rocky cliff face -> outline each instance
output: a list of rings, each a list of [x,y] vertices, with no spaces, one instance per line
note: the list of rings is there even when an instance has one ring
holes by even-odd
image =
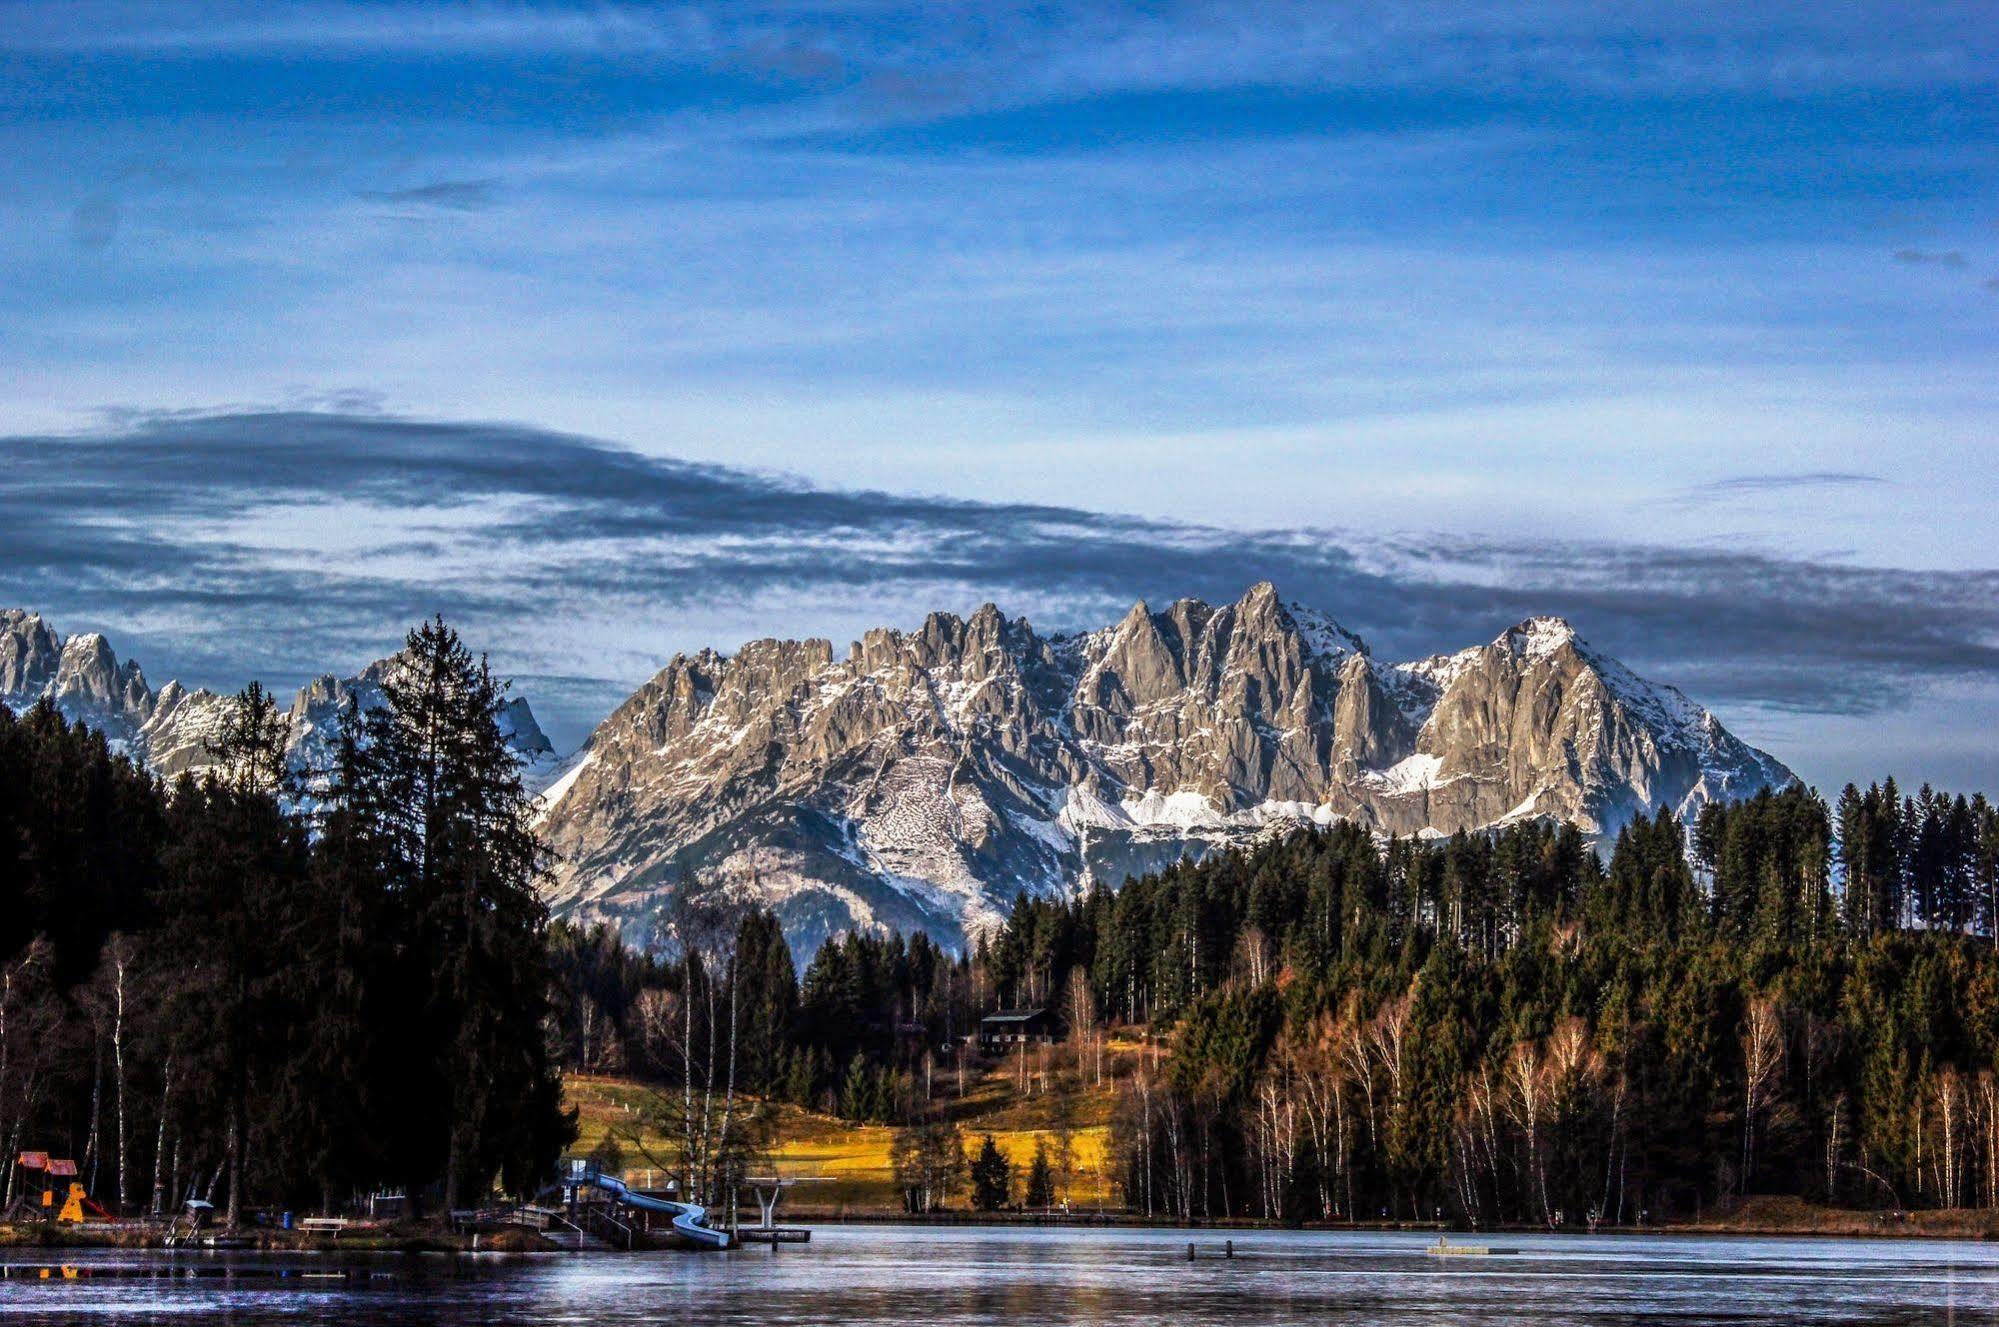
[[[170,682],[154,693],[135,662],[121,663],[103,636],[88,632],[63,640],[38,615],[19,610],[0,610],[0,702],[19,712],[47,697],[66,717],[101,730],[115,746],[163,777],[204,770],[213,763],[208,751],[228,721],[235,698]],[[364,710],[380,703],[382,675],[395,664],[393,655],[346,679],[326,673],[299,690],[288,713],[288,755],[294,767],[306,771],[327,767],[339,717],[351,696]],[[540,788],[557,772],[558,760],[525,698],[515,697],[500,718],[531,790]]]
[[[848,926],[922,927],[950,941],[998,921],[1016,892],[1056,894],[1302,823],[1352,819],[1386,833],[1433,836],[1545,815],[1605,836],[1660,805],[1685,810],[1791,780],[1784,766],[1739,741],[1679,692],[1642,681],[1553,618],[1531,619],[1483,646],[1405,664],[1376,661],[1359,638],[1263,584],[1225,607],[1185,600],[1156,613],[1139,603],[1117,625],[1079,637],[1046,637],[988,604],[968,619],[935,613],[914,633],[874,630],[839,656],[828,641],[757,641],[729,659],[709,651],[675,659],[608,718],[546,795],[544,826],[559,859],[551,902],[558,910],[633,922],[684,888],[753,898],[777,909],[799,949]]]
[[[103,636],[86,632],[63,640],[39,615],[19,609],[0,610],[0,702],[20,709],[46,696],[68,719],[85,722],[104,731],[115,743],[129,744],[153,712],[155,698],[136,662],[120,663]]]
[[[50,685],[61,657],[61,641],[39,615],[16,609],[0,610],[0,696],[41,695]]]

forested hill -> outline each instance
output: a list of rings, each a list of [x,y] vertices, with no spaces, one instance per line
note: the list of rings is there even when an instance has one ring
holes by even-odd
[[[991,1008],[1045,1005],[1065,1011],[1072,1048],[1024,1067],[1025,1082],[1103,1065],[1104,1028],[1119,1024],[1163,1050],[1111,1060],[1120,1100],[1109,1158],[1126,1203],[1149,1216],[1340,1220],[1435,1216],[1476,1224],[1665,1221],[1747,1194],[1790,1194],[1851,1207],[1999,1206],[1999,954],[1994,947],[1999,821],[1982,800],[1900,795],[1892,783],[1842,796],[1835,811],[1799,787],[1705,812],[1690,837],[1669,815],[1629,826],[1604,865],[1574,830],[1525,825],[1430,846],[1338,826],[1172,868],[1068,903],[1022,899],[1002,929],[972,956],[952,959],[923,937],[847,937],[822,947],[795,988],[771,919],[752,913],[731,945],[706,950],[695,970],[625,951],[608,931],[561,931],[565,1043],[573,1063],[674,1079],[680,1058],[648,1059],[645,1009],[665,1007],[691,981],[713,1007],[740,1007],[714,990],[740,969],[758,973],[740,1025],[747,1089],[855,1118],[903,1124],[919,1151],[950,1111],[936,1052]]]
[[[1666,1214],[1743,1193],[1789,1193],[1854,1204],[1994,1205],[1999,1198],[1999,956],[1993,946],[1999,827],[1989,806],[1929,795],[1904,803],[1891,786],[1843,797],[1835,823],[1819,799],[1798,788],[1703,813],[1693,863],[1670,816],[1627,828],[1604,871],[1572,834],[1525,827],[1428,850],[1344,831],[1300,836],[1262,853],[1179,869],[1070,908],[1024,905],[988,957],[1001,1001],[1043,999],[1081,969],[1104,1013],[1176,1022],[1174,1055],[1158,1087],[1133,1099],[1125,1133],[1126,1163],[1138,1204],[1199,1214],[1267,1205],[1296,1214],[1449,1211],[1477,1220]]]

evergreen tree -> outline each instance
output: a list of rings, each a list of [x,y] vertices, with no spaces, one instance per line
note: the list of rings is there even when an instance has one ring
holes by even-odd
[[[299,956],[290,968],[305,1049],[284,1081],[298,1123],[296,1148],[302,1170],[317,1185],[321,1210],[332,1211],[339,1197],[380,1176],[406,1172],[408,1158],[397,1149],[405,1107],[397,1038],[390,1030],[401,1024],[410,992],[398,989],[389,865],[365,782],[360,715],[351,698],[339,720],[333,762],[317,791],[315,817],[318,832],[302,925],[294,938]]]
[[[183,1098],[221,1122],[227,1221],[232,1230],[240,1223],[253,1125],[264,1133],[265,1120],[252,1118],[253,1101],[267,1105],[276,1098],[257,1090],[274,1080],[274,1061],[284,1054],[281,988],[289,976],[284,939],[293,933],[306,872],[306,841],[298,826],[283,815],[273,795],[208,779],[198,784],[183,777],[171,799],[165,907],[170,920],[161,940],[182,964],[167,992],[168,1018],[176,1029]]]
[[[777,917],[765,909],[753,909],[743,916],[735,943],[735,957],[740,970],[743,1002],[740,1060],[744,1085],[750,1091],[762,1093],[777,1082],[781,1074],[784,1051],[794,1034],[798,1008],[798,982],[792,956]]]
[[[1013,1168],[1010,1160],[990,1133],[982,1138],[978,1153],[970,1166],[971,1200],[976,1211],[997,1212],[1010,1205],[1013,1185]]]
[[[1036,1145],[1026,1182],[1024,1204],[1027,1208],[1045,1211],[1055,1204],[1055,1180],[1045,1140],[1037,1139]]]
[[[538,894],[542,849],[530,827],[532,806],[500,723],[506,689],[439,618],[408,633],[404,649],[381,680],[383,705],[367,713],[358,782],[370,785],[365,802],[376,811],[403,935],[403,987],[422,993],[418,1011],[430,1043],[442,1048],[412,1086],[438,1109],[412,1112],[415,1131],[441,1137],[441,1148],[404,1151],[413,1182],[441,1177],[447,1210],[461,1207],[464,1194],[481,1195],[497,1174],[519,1188],[548,1173],[573,1123],[562,1116],[556,1069],[541,1031],[550,1003],[545,911]]]
[[[279,712],[275,698],[254,680],[232,701],[219,734],[205,744],[207,754],[217,762],[226,781],[241,791],[254,796],[277,797],[293,790],[286,757],[288,732],[285,718]]]

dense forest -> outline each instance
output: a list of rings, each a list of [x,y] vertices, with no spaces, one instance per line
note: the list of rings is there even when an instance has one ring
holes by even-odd
[[[99,1200],[128,1212],[173,1210],[184,1200],[333,1207],[385,1187],[439,1210],[537,1190],[574,1134],[557,1070],[621,1072],[654,1082],[668,1167],[694,1195],[724,1202],[771,1136],[774,1102],[897,1127],[896,1165],[918,1209],[958,1194],[984,1208],[1058,1192],[1070,1156],[1007,1159],[957,1136],[950,1109],[980,1058],[970,1033],[994,1008],[1051,1007],[1067,1025],[1064,1043],[1003,1063],[1023,1094],[1114,1093],[1107,1166],[1128,1207],[1152,1217],[1336,1221],[1440,1216],[1470,1224],[1664,1221],[1748,1194],[1783,1194],[1856,1207],[1999,1206],[1999,813],[1982,800],[1849,787],[1832,807],[1802,787],[1630,825],[1601,857],[1574,829],[1531,824],[1440,841],[1382,840],[1351,824],[1311,830],[1062,900],[1026,900],[970,954],[950,954],[922,935],[849,935],[826,944],[799,973],[776,918],[753,907],[672,907],[643,938],[547,921],[535,890],[543,865],[526,797],[496,721],[504,690],[441,622],[413,631],[379,709],[348,716],[329,769],[289,771],[276,706],[253,686],[216,748],[222,774],[162,784],[47,707],[0,718],[0,1132],[8,1200],[22,1190],[12,1159],[29,1147],[75,1156]]]
[[[496,1184],[529,1192],[573,1136],[547,1031],[552,987],[529,804],[498,722],[505,690],[441,621],[412,631],[378,709],[347,713],[331,768],[301,774],[286,765],[284,718],[261,688],[248,688],[213,751],[222,772],[163,784],[43,704],[16,718],[0,706],[0,1149],[8,1204],[24,1192],[16,1157],[26,1148],[77,1158],[83,1182],[103,1205],[127,1213],[176,1211],[189,1197],[215,1202],[235,1225],[251,1202],[323,1207],[383,1188],[447,1210],[476,1202]]]
[[[1999,961],[1992,926],[1999,839],[1990,807],[1925,794],[1905,803],[1891,786],[1843,797],[1836,819],[1811,792],[1795,789],[1704,811],[1691,837],[1668,815],[1629,828],[1602,869],[1572,831],[1528,826],[1439,845],[1375,844],[1351,828],[1300,837],[1261,853],[1182,868],[1073,909],[1026,908],[993,955],[996,980],[1032,995],[1080,969],[1109,1015],[1175,1022],[1172,1056],[1131,1095],[1119,1132],[1127,1191],[1136,1206],[1190,1216],[1230,1212],[1322,1218],[1443,1213],[1471,1223],[1658,1219],[1746,1193],[1782,1193],[1859,1206],[1999,1204],[1999,1100],[1992,1073],[1999,1046]]]
[[[796,1102],[858,1120],[899,1123],[917,1207],[966,1189],[968,1143],[943,1124],[970,1052],[963,1035],[992,1008],[1048,1005],[1065,1014],[1068,1044],[1021,1059],[1021,1087],[1112,1078],[1120,1104],[1111,1145],[1117,1180],[1130,1208],[1155,1217],[1326,1220],[1437,1217],[1473,1224],[1664,1221],[1748,1194],[1786,1194],[1855,1207],[1999,1206],[1999,931],[1999,816],[1982,800],[1903,794],[1892,783],[1844,793],[1834,809],[1801,787],[1705,810],[1690,830],[1666,814],[1630,826],[1602,861],[1573,828],[1526,825],[1438,842],[1380,841],[1353,825],[1309,832],[1060,901],[1018,900],[1007,924],[970,955],[947,956],[923,936],[850,936],[823,946],[797,982],[774,921],[751,911],[682,958],[664,918],[659,958],[640,957],[607,931],[557,928],[561,1042],[569,1064]],[[1106,1061],[1104,1029],[1115,1024],[1145,1049]]]

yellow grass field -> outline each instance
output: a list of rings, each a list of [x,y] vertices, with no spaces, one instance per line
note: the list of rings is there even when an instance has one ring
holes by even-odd
[[[1065,1190],[1072,1210],[1092,1210],[1118,1202],[1104,1172],[1104,1156],[1114,1099],[1112,1086],[1072,1086],[1022,1095],[1008,1072],[997,1069],[968,1080],[963,1098],[957,1096],[955,1079],[938,1078],[933,1101],[960,1129],[969,1154],[989,1132],[1015,1165],[1017,1199],[1038,1142],[1056,1154],[1058,1124],[1064,1106],[1068,1107],[1074,1160]],[[781,1176],[825,1180],[795,1190],[784,1199],[786,1211],[889,1213],[903,1210],[891,1160],[895,1128],[856,1124],[779,1103],[770,1162]],[[565,1080],[566,1100],[579,1110],[580,1136],[573,1149],[578,1155],[600,1152],[610,1138],[628,1179],[644,1183],[648,1168],[662,1175],[674,1167],[679,1145],[657,1131],[667,1103],[660,1100],[661,1089],[620,1077],[576,1075]],[[947,1207],[966,1208],[965,1193],[951,1197]]]

